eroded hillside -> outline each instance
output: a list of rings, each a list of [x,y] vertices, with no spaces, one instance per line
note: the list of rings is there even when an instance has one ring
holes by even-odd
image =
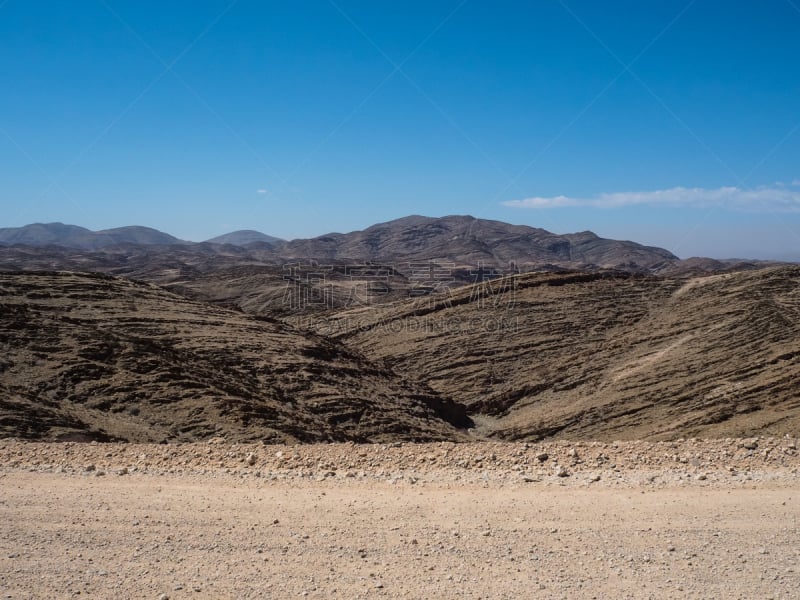
[[[459,440],[468,423],[463,410],[420,383],[403,381],[390,370],[375,364],[340,343],[292,329],[288,325],[188,300],[152,285],[102,276],[67,273],[0,273],[0,435],[53,439],[89,439],[143,441],[192,440],[221,435],[230,440],[308,441]]]
[[[484,434],[511,439],[569,438],[574,439],[658,439],[697,436],[717,437],[763,433],[778,434],[798,432],[800,420],[800,267],[786,267],[685,279],[665,279],[618,273],[568,274],[524,274],[453,291],[450,295],[340,312],[323,321],[308,321],[312,326],[450,398],[467,406]]]

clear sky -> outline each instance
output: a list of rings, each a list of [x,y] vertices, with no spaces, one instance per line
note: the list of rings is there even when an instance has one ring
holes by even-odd
[[[147,225],[196,242],[235,229],[255,229],[287,239],[351,230],[410,214],[464,214],[542,227],[559,233],[591,229],[600,235],[663,246],[682,256],[800,258],[800,0],[530,1],[437,0],[393,2],[344,0],[272,1],[262,0],[0,0],[0,227],[61,220],[95,229],[134,224]]]

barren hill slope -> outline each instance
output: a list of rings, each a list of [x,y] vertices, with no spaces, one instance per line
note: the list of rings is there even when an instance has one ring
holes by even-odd
[[[459,428],[467,425],[462,408],[445,401],[423,385],[404,382],[388,369],[379,367],[336,342],[294,330],[290,326],[187,300],[151,285],[102,276],[67,273],[0,273],[0,435],[57,439],[117,439],[135,441],[191,440],[218,435],[234,440],[309,441],[352,440],[360,441],[460,439]]]
[[[431,260],[452,261],[456,264],[491,264],[497,266],[507,265],[512,262],[522,265],[556,264],[565,267],[615,267],[639,271],[663,266],[678,261],[677,257],[664,249],[640,245],[634,242],[603,239],[590,232],[559,235],[542,229],[476,218],[468,215],[457,215],[435,218],[415,215],[371,226],[364,230],[342,234],[336,233],[305,240],[294,240],[277,247],[282,258],[313,258],[321,260],[398,261]]]
[[[98,231],[92,231],[82,227],[60,223],[35,223],[23,227],[13,228],[0,228],[0,245],[19,245],[33,247],[46,247],[53,246],[90,251],[111,248],[117,249],[131,245],[138,246],[186,244],[186,242],[152,228],[140,226],[128,226]]]
[[[471,415],[488,435],[516,439],[562,438],[583,439],[625,439],[796,433],[800,428],[800,266],[677,280],[616,274],[526,274],[453,291],[451,296],[341,312],[324,322],[315,322],[319,331],[335,337],[469,407]]]
[[[259,243],[271,244],[284,241],[279,238],[265,234],[259,231],[251,230],[238,230],[209,239],[204,243],[215,244],[228,244],[238,246],[245,246],[250,244]]]
[[[79,269],[131,276],[130,257],[134,263],[170,261],[176,267],[195,264],[202,255],[236,256],[240,263],[280,264],[311,261],[352,265],[367,262],[389,263],[398,271],[407,274],[412,268],[410,263],[425,261],[452,263],[454,267],[488,265],[525,271],[534,268],[580,269],[617,268],[634,272],[649,272],[674,266],[680,260],[669,251],[632,242],[600,238],[590,231],[561,235],[543,229],[462,215],[439,217],[411,216],[373,225],[363,230],[285,241],[253,231],[234,232],[198,244],[182,241],[162,232],[142,227],[127,227],[95,232],[83,228],[58,224],[36,224],[18,228],[0,229],[0,269],[9,270],[41,268],[43,258],[51,270],[72,270],[77,263]],[[74,250],[83,250],[86,254],[79,257]],[[37,246],[40,252],[29,252]]]

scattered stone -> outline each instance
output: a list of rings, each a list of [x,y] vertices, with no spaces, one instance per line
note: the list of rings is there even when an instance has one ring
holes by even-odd
[[[89,464],[85,466],[84,469],[86,472],[91,472],[96,470],[96,465],[92,464]]]
[[[540,462],[544,462],[548,460],[550,456],[545,452],[543,452],[536,455],[536,459]]]
[[[256,457],[255,453],[251,452],[252,453],[249,453],[246,459],[247,465],[251,466],[255,465],[256,461]]]
[[[570,474],[568,470],[564,467],[563,466],[559,466],[556,470],[556,475],[561,478],[565,478],[570,476]]]

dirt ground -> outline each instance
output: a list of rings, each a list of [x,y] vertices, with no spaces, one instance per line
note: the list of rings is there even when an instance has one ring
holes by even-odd
[[[753,439],[662,443],[432,444],[273,446],[215,443],[172,445],[50,444],[0,440],[0,589],[4,598],[535,598],[797,598],[800,594],[798,517],[800,513],[800,473],[796,439]]]

